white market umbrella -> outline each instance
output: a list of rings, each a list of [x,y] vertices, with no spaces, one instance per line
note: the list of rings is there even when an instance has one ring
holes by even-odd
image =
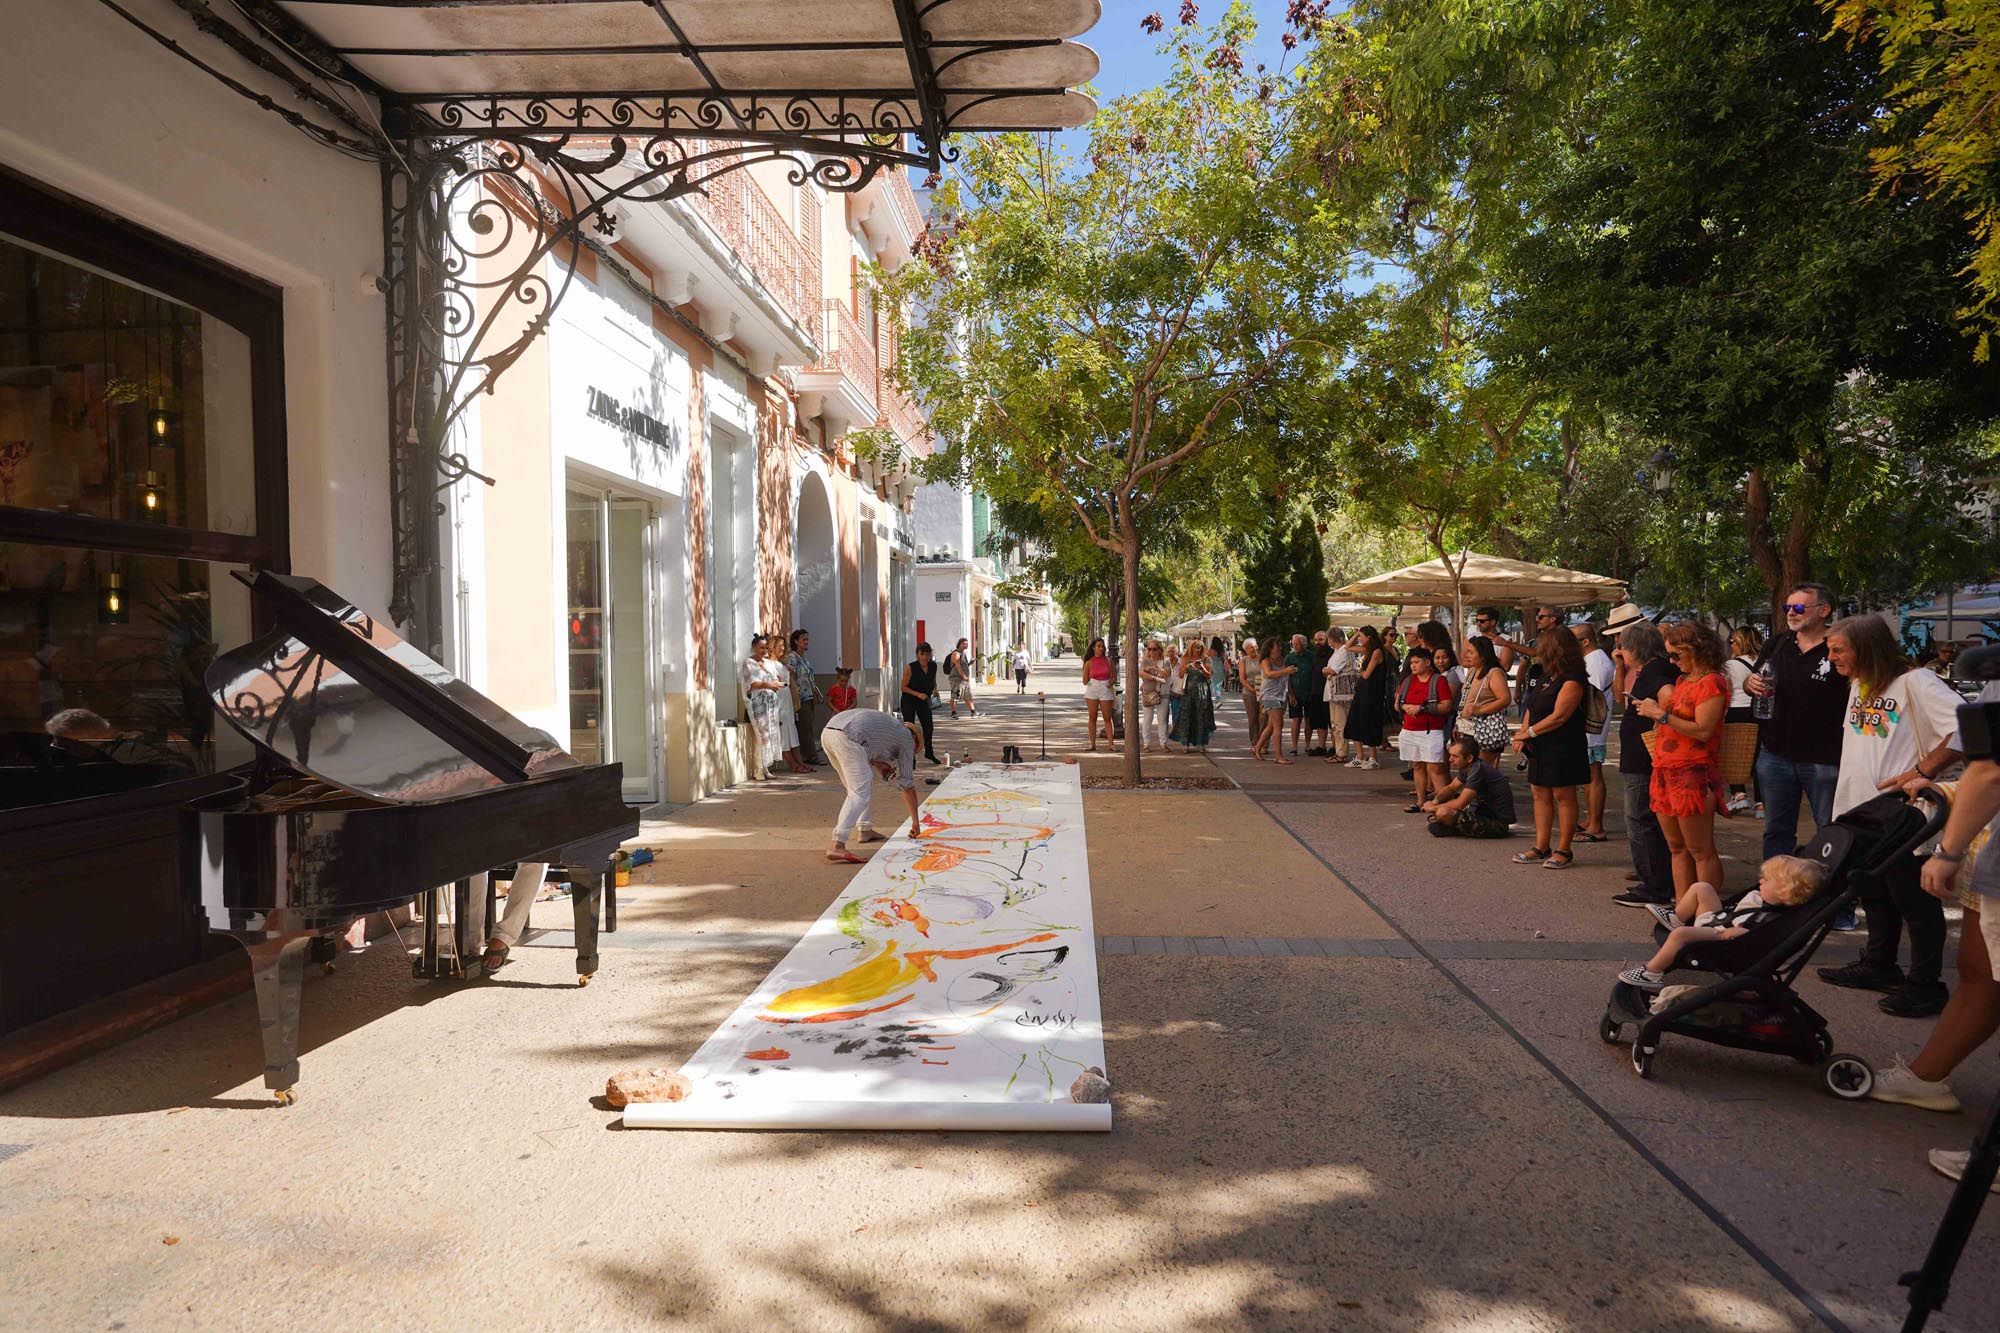
[[[1334,591],[1334,597],[1387,605],[1452,605],[1455,625],[1463,625],[1466,602],[1545,606],[1555,608],[1628,600],[1628,588],[1623,582],[1603,576],[1479,553],[1462,552],[1354,582]]]

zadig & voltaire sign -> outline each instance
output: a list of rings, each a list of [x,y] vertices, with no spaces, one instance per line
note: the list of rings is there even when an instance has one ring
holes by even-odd
[[[614,397],[597,388],[587,386],[588,405],[586,414],[662,448],[672,448],[675,443],[674,434],[667,424],[635,407],[625,407]]]

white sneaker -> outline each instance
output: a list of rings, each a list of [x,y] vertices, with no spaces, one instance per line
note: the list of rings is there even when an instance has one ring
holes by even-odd
[[[1928,1159],[1933,1168],[1941,1174],[1954,1181],[1961,1180],[1969,1162],[1969,1151],[1936,1149],[1929,1152]],[[1989,1186],[1989,1193],[2000,1194],[2000,1176],[1996,1176],[1994,1183]]]
[[[1963,1107],[1947,1082],[1924,1080],[1912,1072],[1899,1055],[1890,1068],[1877,1072],[1868,1097],[1873,1100],[1903,1104],[1943,1113],[1959,1112]]]
[[[1346,762],[1345,766],[1349,768],[1359,769],[1366,766],[1366,761],[1357,756]]]
[[[1743,813],[1751,809],[1752,804],[1748,797],[1739,794],[1729,799],[1727,808],[1733,813]]]

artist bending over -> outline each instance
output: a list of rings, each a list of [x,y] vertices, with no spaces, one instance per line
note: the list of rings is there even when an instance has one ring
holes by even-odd
[[[872,830],[871,805],[875,775],[898,782],[911,818],[911,837],[920,837],[919,799],[915,791],[914,760],[921,733],[918,727],[877,709],[850,709],[837,714],[822,731],[821,742],[847,793],[829,844],[827,859],[836,863],[859,864],[866,860],[846,849],[851,834],[863,843],[885,841],[884,836]]]

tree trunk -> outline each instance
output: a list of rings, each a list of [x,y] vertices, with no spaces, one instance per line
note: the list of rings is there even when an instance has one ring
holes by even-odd
[[[1140,545],[1137,534],[1122,522],[1124,527],[1122,555],[1128,660],[1126,665],[1125,734],[1123,753],[1124,778],[1128,787],[1137,788],[1141,781],[1141,730],[1139,716],[1139,651],[1140,629],[1139,590]]]
[[[1766,583],[1774,627],[1784,626],[1783,599],[1789,591],[1811,578],[1809,505],[1799,496],[1781,544],[1772,523],[1773,496],[1769,482],[1761,468],[1751,470],[1746,481],[1745,504],[1746,537],[1752,559]],[[1822,477],[1828,468],[1823,455],[1816,451],[1804,460],[1808,470]]]

